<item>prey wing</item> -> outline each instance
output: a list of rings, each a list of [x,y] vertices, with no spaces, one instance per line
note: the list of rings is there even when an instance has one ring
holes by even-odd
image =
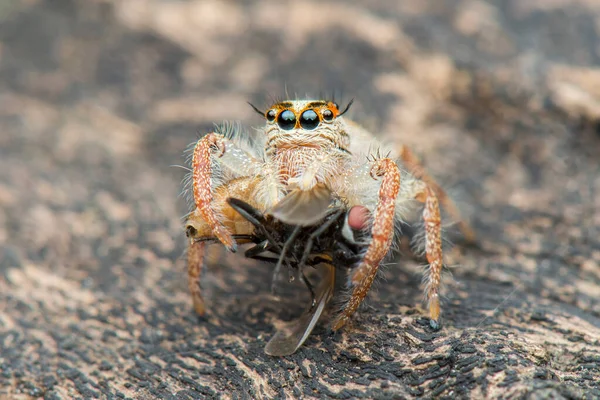
[[[267,344],[265,347],[265,353],[272,356],[284,356],[293,354],[306,340],[314,328],[333,293],[335,280],[335,269],[329,265],[321,264],[325,269],[324,275],[316,291],[315,302],[309,306],[300,318],[287,324],[284,328],[280,329]]]
[[[333,200],[331,191],[325,184],[319,183],[309,190],[294,189],[288,193],[285,197],[270,210],[271,215],[281,221],[291,225],[304,226],[308,226],[313,225],[322,220],[328,213],[329,207]]]

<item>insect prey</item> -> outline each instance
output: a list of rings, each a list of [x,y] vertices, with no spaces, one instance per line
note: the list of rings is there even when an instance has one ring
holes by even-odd
[[[311,301],[300,318],[287,324],[274,335],[265,348],[265,352],[270,355],[282,356],[291,354],[297,350],[308,337],[334,294],[336,273],[355,265],[360,259],[367,242],[361,232],[348,227],[348,212],[341,208],[331,210],[317,226],[305,227],[286,224],[268,215],[264,215],[247,203],[239,199],[229,198],[227,203],[256,227],[252,241],[256,244],[245,251],[245,257],[276,264],[273,280],[272,291],[282,265],[286,264],[290,273],[299,274],[311,294]],[[314,289],[304,270],[309,267],[319,269],[319,285]]]

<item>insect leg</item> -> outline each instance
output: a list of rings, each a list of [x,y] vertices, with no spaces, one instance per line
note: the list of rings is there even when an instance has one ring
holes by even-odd
[[[433,191],[439,200],[439,201],[452,217],[452,219],[458,222],[461,231],[467,241],[471,243],[475,242],[475,234],[471,227],[463,219],[456,205],[439,184],[425,170],[422,164],[414,153],[407,146],[402,146],[400,150],[400,157],[403,163],[415,177],[426,183]]]
[[[229,205],[243,217],[251,223],[264,234],[267,240],[262,242],[258,245],[247,250],[245,256],[250,258],[259,259],[255,256],[274,247],[280,256],[275,274],[277,274],[281,266],[278,264],[281,262],[285,262],[289,269],[291,267],[290,263],[281,255],[288,250],[282,248],[269,231],[269,225],[263,214],[252,206],[242,200],[231,197],[226,200]]]
[[[265,240],[261,242],[250,248],[245,251],[244,256],[248,258],[253,258],[258,255],[266,251],[267,251],[269,244],[268,240]]]
[[[271,291],[274,292],[275,290],[276,279],[280,272],[282,264],[287,261],[286,258],[289,248],[296,238],[300,232],[302,228],[301,226],[296,226],[294,230],[290,236],[286,241],[280,253],[278,261],[276,265],[271,286]]]
[[[264,256],[258,255],[254,255],[256,256],[249,257],[255,260],[269,263],[274,264],[276,264],[278,260],[277,258]]]
[[[340,209],[337,211],[317,229],[313,232],[311,234],[307,240],[304,252],[298,266],[301,270],[305,266],[311,254],[312,249],[314,240],[324,233],[331,225],[335,223],[340,216],[344,213],[344,209]]]
[[[257,228],[263,228],[266,222],[263,214],[249,204],[239,199],[230,197],[226,201],[231,207],[243,217],[251,223]]]
[[[349,267],[360,261],[363,258],[342,241],[338,241],[336,245],[339,249],[335,254],[335,256],[342,258],[343,262],[344,262],[345,266]]]
[[[395,204],[400,188],[400,171],[395,162],[388,158],[384,158],[375,161],[370,173],[374,179],[381,178],[378,196],[378,201],[374,213],[374,218],[371,233],[372,240],[361,262],[351,274],[351,283],[353,287],[351,298],[342,311],[334,320],[331,328],[336,331],[344,325],[359,306],[367,294],[375,277],[379,265],[390,249],[394,233],[394,224]]]
[[[313,286],[304,273],[304,272],[303,268],[299,271],[301,272],[301,276],[303,281],[307,287],[311,295],[311,307],[314,307],[316,304],[316,298]]]

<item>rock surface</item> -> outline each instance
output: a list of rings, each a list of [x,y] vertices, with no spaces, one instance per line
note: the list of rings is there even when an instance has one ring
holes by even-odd
[[[600,94],[599,5],[590,0],[420,1],[372,0],[368,9],[359,1],[243,1],[32,0],[3,2],[0,11],[0,398],[9,398],[335,398],[600,398]],[[479,248],[457,245],[447,258],[453,275],[446,278],[443,330],[431,332],[421,307],[419,262],[406,255],[386,268],[367,304],[345,330],[332,336],[321,326],[295,355],[279,359],[264,355],[263,348],[282,320],[293,319],[303,308],[292,287],[279,303],[268,293],[271,268],[215,251],[211,273],[206,281],[210,310],[204,320],[193,315],[185,279],[183,216],[188,208],[178,195],[184,171],[170,166],[183,163],[182,150],[216,122],[236,119],[251,127],[262,123],[245,101],[262,106],[286,93],[333,93],[357,100],[352,116],[384,138],[408,144],[423,158],[430,171],[455,194],[478,234]]]

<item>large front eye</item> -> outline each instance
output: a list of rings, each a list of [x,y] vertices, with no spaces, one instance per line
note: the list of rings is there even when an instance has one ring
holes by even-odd
[[[307,110],[302,113],[302,114],[300,118],[300,123],[301,127],[307,130],[312,130],[316,128],[319,124],[319,118],[316,112],[312,110]]]
[[[280,113],[277,119],[278,124],[280,128],[286,130],[290,130],[294,128],[296,123],[296,117],[294,113],[292,111],[288,110],[284,110],[284,111]]]

